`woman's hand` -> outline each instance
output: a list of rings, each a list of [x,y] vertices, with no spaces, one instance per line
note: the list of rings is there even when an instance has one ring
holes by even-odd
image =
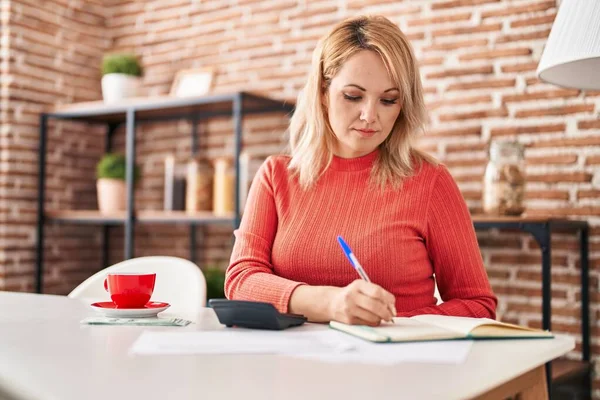
[[[381,287],[381,286],[361,280],[356,280],[347,286],[342,288],[337,288],[330,298],[329,309],[330,319],[348,324],[378,326],[382,320],[389,321],[396,315],[395,302],[395,296]]]

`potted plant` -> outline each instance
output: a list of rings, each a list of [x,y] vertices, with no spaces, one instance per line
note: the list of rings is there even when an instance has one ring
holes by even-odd
[[[214,265],[206,268],[203,272],[206,281],[207,287],[207,300],[221,298],[225,298],[224,288],[225,278],[225,270],[218,266]]]
[[[137,96],[141,85],[142,69],[135,55],[128,54],[108,54],[103,57],[102,68],[102,82],[101,82],[103,98],[105,103],[112,103],[120,101],[124,99]]]
[[[107,153],[102,158],[97,165],[96,176],[97,174],[97,190],[99,209],[101,213],[111,213],[117,211],[125,210],[127,197],[126,192],[126,160],[123,155],[114,153]],[[139,175],[139,171],[137,167],[134,168],[134,183]]]

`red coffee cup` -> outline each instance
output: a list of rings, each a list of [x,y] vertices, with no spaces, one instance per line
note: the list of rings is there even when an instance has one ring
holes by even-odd
[[[118,308],[143,308],[149,301],[154,289],[156,277],[156,273],[109,273],[104,282],[104,287],[106,291],[110,293],[111,298]]]

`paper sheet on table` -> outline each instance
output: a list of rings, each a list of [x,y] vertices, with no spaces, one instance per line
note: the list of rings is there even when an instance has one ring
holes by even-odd
[[[392,365],[405,362],[439,363],[446,364],[459,364],[465,361],[472,345],[472,341],[453,341],[410,343],[371,343],[334,330],[321,330],[297,332],[258,331],[231,329],[233,330],[178,332],[146,331],[138,338],[131,348],[131,353],[142,355],[222,354],[281,354],[306,359],[336,363],[363,363],[381,365]]]
[[[132,346],[131,353],[136,354],[265,354],[333,354],[349,350],[353,347],[348,341],[341,339],[338,332],[328,330],[300,332],[285,332],[233,329],[229,330],[184,332],[162,332],[148,331],[143,333]]]
[[[468,356],[473,343],[469,340],[459,341],[442,341],[395,343],[372,343],[353,337],[343,339],[353,348],[349,351],[332,354],[295,354],[294,357],[317,360],[325,362],[338,363],[360,363],[382,365],[392,365],[405,363],[459,364],[464,363]]]

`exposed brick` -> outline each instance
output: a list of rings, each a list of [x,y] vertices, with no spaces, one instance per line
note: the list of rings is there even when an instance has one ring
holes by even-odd
[[[586,165],[595,165],[600,164],[600,155],[596,155],[598,156],[590,156],[586,157]]]
[[[448,1],[437,3],[432,4],[431,7],[432,10],[439,10],[453,8],[461,7],[472,6],[488,3],[492,3],[499,2],[499,0],[451,0],[453,1]]]
[[[526,82],[527,87],[533,86],[543,83],[536,77],[529,77],[531,78],[526,78],[525,82]]]
[[[486,149],[487,145],[484,143],[458,143],[454,144],[450,144],[446,146],[446,148],[447,152],[451,153],[456,152],[465,152],[480,151]]]
[[[529,27],[535,25],[548,24],[552,24],[556,15],[555,13],[543,16],[524,19],[515,21],[510,24],[511,28],[525,27]]]
[[[487,80],[471,82],[457,83],[450,84],[447,89],[449,91],[463,90],[486,89],[501,88],[510,87],[514,87],[516,83],[516,79],[487,79]]]
[[[564,155],[541,156],[533,157],[527,157],[527,164],[535,165],[544,164],[560,164],[564,165],[573,164],[577,162],[579,156],[572,154],[566,154]]]
[[[550,29],[542,29],[542,30],[530,32],[501,35],[496,38],[496,43],[502,44],[505,43],[513,43],[518,42],[538,39],[545,40],[549,37]]]
[[[482,178],[482,174],[473,173],[473,174],[469,173],[467,174],[463,174],[454,176],[455,181],[460,183],[475,182],[481,182]]]
[[[580,199],[595,198],[600,198],[600,190],[595,189],[589,190],[582,190],[580,189],[577,193],[577,197],[580,201]]]
[[[444,59],[443,57],[431,57],[427,58],[424,58],[419,61],[419,63],[421,66],[425,66],[440,65],[443,63]]]
[[[561,200],[565,201],[569,200],[569,193],[564,191],[556,190],[532,190],[528,189],[525,193],[525,198],[528,200],[540,199],[553,200]]]
[[[440,51],[446,51],[458,49],[463,49],[469,47],[482,47],[488,45],[488,39],[473,39],[469,40],[456,41],[440,43],[435,43],[429,46],[423,47],[423,52]]]
[[[575,114],[577,113],[590,112],[594,111],[594,104],[581,104],[579,105],[574,105],[558,107],[521,110],[516,112],[515,115],[516,118],[525,118],[542,116],[561,115]]]
[[[461,27],[449,28],[434,30],[432,33],[433,38],[437,37],[459,35],[471,34],[500,31],[502,27],[501,24],[482,24],[482,25],[467,27]]]
[[[520,63],[514,64],[504,65],[500,68],[503,73],[518,72],[526,72],[533,71],[537,70],[538,62],[533,61],[535,62],[530,62]]]
[[[413,41],[421,40],[425,39],[425,32],[413,32],[411,33],[407,33],[406,36],[408,40],[412,42]]]
[[[465,200],[480,200],[482,196],[482,194],[480,191],[476,191],[462,190],[461,192]],[[446,160],[445,164],[448,165],[448,163]]]
[[[510,272],[508,271],[489,269],[488,267],[487,272],[488,278],[492,280],[496,279],[501,280],[508,280],[510,277]]]
[[[445,98],[441,100],[427,102],[427,108],[430,110],[434,110],[441,107],[448,106],[453,106],[471,104],[491,104],[493,98],[489,95],[480,95],[476,96],[463,96],[456,98]]]
[[[468,75],[489,74],[493,74],[493,68],[490,64],[489,66],[484,66],[467,68],[445,69],[441,71],[426,74],[426,78],[430,79],[443,78],[455,77]]]
[[[539,255],[526,254],[517,252],[512,254],[492,254],[490,258],[490,262],[494,264],[504,264],[524,266],[529,265],[540,266],[542,262],[542,257]],[[563,265],[567,265],[567,257],[558,255],[552,255],[552,261],[553,266]]]
[[[369,0],[346,0],[346,7],[350,10],[354,10],[358,9],[363,10],[366,6],[370,5],[385,4],[391,3],[395,5],[398,3],[397,0],[379,0],[376,2],[372,2]],[[417,14],[421,11],[421,7],[417,6],[403,6],[400,10],[396,9],[401,15],[410,14]]]
[[[418,26],[439,24],[453,22],[462,21],[466,21],[470,19],[473,13],[468,12],[464,12],[466,13],[462,13],[447,15],[441,15],[432,17],[424,18],[419,18],[411,19],[407,21],[407,25],[410,27]]]
[[[426,133],[427,136],[481,136],[481,127],[466,127],[468,128],[444,129],[431,130]]]
[[[463,113],[445,114],[440,114],[438,119],[442,122],[446,122],[455,121],[476,119],[478,120],[482,119],[504,117],[508,116],[508,111],[502,107],[501,109],[487,110],[467,112]]]
[[[560,89],[560,90],[541,91],[531,92],[514,95],[506,95],[502,97],[503,102],[507,103],[510,102],[517,102],[537,100],[543,99],[564,98],[577,97],[581,91],[575,90]]]
[[[490,129],[490,133],[492,137],[498,136],[513,135],[523,134],[540,133],[562,132],[566,130],[566,126],[563,122],[558,124],[533,125],[529,126],[503,127],[494,128]]]
[[[490,59],[510,57],[525,56],[530,55],[533,51],[529,48],[512,48],[508,49],[498,49],[469,53],[462,55],[458,57],[460,61],[468,61],[482,59]]]
[[[510,6],[496,9],[492,10],[488,10],[482,11],[481,16],[483,18],[497,17],[512,16],[518,14],[526,13],[530,13],[538,11],[543,11],[557,7],[556,6],[556,2],[553,0],[531,4],[527,4],[520,6]]]
[[[521,241],[518,237],[506,238],[479,237],[478,238],[478,242],[479,246],[489,248],[504,248],[521,249]]]
[[[453,160],[444,160],[444,164],[450,168],[455,167],[481,167],[487,165],[487,159],[455,159],[457,160],[451,159]],[[480,194],[477,198],[481,198]],[[465,194],[463,191],[463,197]]]
[[[557,139],[547,140],[530,143],[527,147],[537,148],[541,148],[550,147],[554,148],[561,147],[568,147],[591,146],[600,146],[600,137],[590,136],[592,137],[586,137],[567,139]]]
[[[593,174],[584,172],[570,172],[566,173],[549,173],[541,175],[534,175],[528,174],[527,179],[531,182],[545,182],[549,183],[564,182],[589,182],[593,179]]]
[[[507,295],[505,296],[515,295],[524,296],[532,298],[540,298],[542,293],[541,288],[516,287],[510,286],[502,287],[504,286],[496,286],[493,288],[495,295]],[[563,299],[567,298],[567,291],[563,289],[555,289],[553,288],[551,292],[552,299]]]
[[[577,125],[579,129],[585,130],[592,129],[600,129],[600,118],[599,120],[595,120],[579,121]]]

